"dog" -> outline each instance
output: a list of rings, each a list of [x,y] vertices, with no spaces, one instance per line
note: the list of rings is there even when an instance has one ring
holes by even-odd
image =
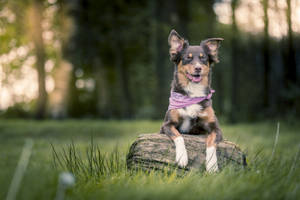
[[[189,42],[179,35],[175,30],[171,30],[168,39],[170,59],[175,65],[174,77],[171,86],[171,95],[169,99],[169,107],[164,119],[163,125],[161,126],[160,133],[166,134],[174,141],[176,149],[176,161],[179,167],[185,168],[188,163],[188,157],[183,138],[181,134],[207,134],[206,145],[206,170],[210,172],[214,172],[218,171],[218,167],[216,151],[216,146],[218,142],[222,141],[223,136],[213,109],[211,97],[214,90],[211,89],[211,82],[212,68],[213,64],[218,63],[218,51],[222,38],[213,38],[207,39],[201,42],[200,45],[189,45]]]

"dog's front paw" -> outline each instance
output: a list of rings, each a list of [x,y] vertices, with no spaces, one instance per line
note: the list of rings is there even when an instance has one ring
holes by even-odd
[[[178,136],[180,137],[177,137],[174,141],[176,149],[176,161],[180,167],[186,167],[188,163],[188,157],[184,142],[184,140],[182,136]]]
[[[209,173],[213,172],[217,172],[218,170],[218,165],[217,161],[216,148],[213,146],[206,148],[206,171],[211,172]]]

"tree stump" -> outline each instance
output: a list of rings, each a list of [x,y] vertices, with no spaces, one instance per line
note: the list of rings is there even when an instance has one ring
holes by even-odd
[[[143,134],[139,136],[131,146],[129,152],[127,156],[127,165],[128,169],[140,169],[148,171],[151,170],[165,170],[169,171],[174,169],[182,171],[188,171],[192,169],[201,170],[205,170],[206,148],[206,135],[183,135],[188,155],[188,164],[186,168],[181,168],[177,166],[175,159],[175,144],[169,137],[164,134],[159,134],[155,133],[153,134]],[[221,169],[228,164],[231,164],[235,166],[242,167],[246,166],[246,156],[237,145],[229,141],[225,140],[217,144],[217,153],[218,165],[219,169]]]

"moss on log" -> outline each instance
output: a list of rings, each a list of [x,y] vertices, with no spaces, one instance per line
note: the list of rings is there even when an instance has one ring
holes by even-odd
[[[164,134],[159,134],[156,133],[152,134],[143,134],[139,136],[131,146],[129,152],[127,156],[127,168],[132,169],[153,170],[151,169],[160,170],[164,169],[170,170],[177,169],[182,170],[177,165],[175,161],[175,146],[173,142],[169,137]],[[189,160],[187,167],[183,169],[188,171],[192,169],[200,170],[205,168],[206,146],[205,139],[206,141],[206,136],[204,135],[197,136],[193,135],[183,135],[185,142]],[[231,164],[237,166],[246,166],[246,156],[237,145],[229,141],[225,140],[217,144],[217,153],[218,165],[219,169],[221,169],[228,164]]]

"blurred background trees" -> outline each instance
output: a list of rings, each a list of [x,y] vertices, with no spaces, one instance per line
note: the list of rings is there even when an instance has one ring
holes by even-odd
[[[167,108],[171,82],[173,75],[173,64],[169,61],[167,38],[171,29],[175,29],[193,44],[199,44],[201,40],[211,37],[221,37],[225,39],[220,50],[220,63],[214,66],[213,86],[216,90],[214,97],[214,105],[217,115],[234,122],[245,120],[256,120],[277,117],[300,117],[300,2],[296,0],[184,0],[147,1],[125,0],[108,1],[104,0],[5,0],[0,2],[0,111],[1,117],[71,118],[138,119],[142,118],[155,119],[162,119]]]

